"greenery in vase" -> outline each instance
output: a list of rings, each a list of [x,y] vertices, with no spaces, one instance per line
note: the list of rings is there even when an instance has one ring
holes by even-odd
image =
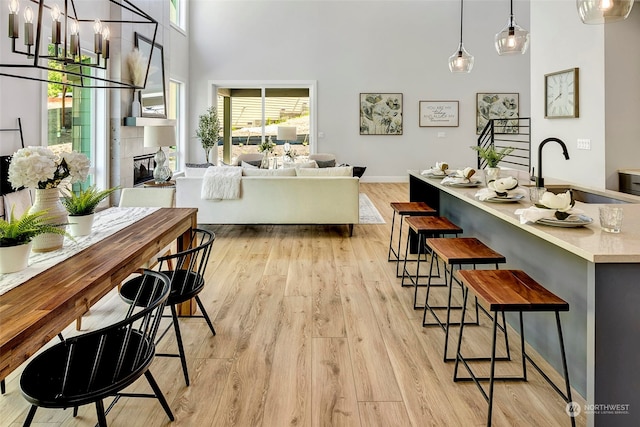
[[[196,135],[201,141],[202,147],[205,149],[206,161],[209,161],[209,154],[211,149],[214,148],[220,137],[219,135],[220,131],[220,124],[216,107],[209,107],[206,113],[199,116],[199,121],[198,128],[196,131]]]
[[[498,167],[499,162],[505,157],[513,151],[514,151],[514,147],[504,147],[497,151],[493,145],[490,145],[486,147],[476,146],[471,146],[472,149],[478,152],[479,157],[483,159],[487,162],[487,167],[493,168]]]
[[[42,234],[51,233],[62,235],[70,237],[63,228],[58,227],[65,224],[50,224],[45,221],[51,220],[51,217],[47,216],[47,211],[25,212],[21,217],[16,219],[14,213],[14,209],[12,208],[9,221],[0,218],[0,247],[7,247],[16,246],[29,243],[34,238]]]
[[[63,195],[61,202],[71,216],[79,216],[93,214],[96,208],[101,201],[108,197],[120,187],[115,187],[100,191],[95,186],[91,186],[86,189],[77,192],[71,191]]]
[[[257,146],[257,150],[260,152],[264,153],[266,155],[272,152],[276,145],[274,142],[272,142],[270,135],[269,138],[263,142],[262,142]]]

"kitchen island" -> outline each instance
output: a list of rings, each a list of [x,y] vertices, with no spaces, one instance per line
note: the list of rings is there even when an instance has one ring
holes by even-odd
[[[625,195],[626,200],[634,203],[615,205],[624,209],[624,218],[621,234],[606,233],[600,229],[598,217],[598,204],[576,202],[576,207],[595,220],[585,227],[564,228],[533,224],[521,224],[514,210],[532,206],[527,197],[517,203],[492,203],[479,201],[473,196],[480,188],[456,188],[442,185],[440,180],[426,177],[415,171],[409,171],[409,196],[411,201],[423,201],[464,229],[463,236],[476,237],[495,250],[506,256],[507,264],[502,268],[522,269],[538,282],[570,304],[570,312],[561,314],[562,318],[571,384],[586,399],[587,405],[614,405],[625,414],[613,414],[599,406],[585,408],[589,425],[623,426],[637,425],[640,413],[640,197]],[[553,319],[542,315],[525,315],[526,341],[561,373],[560,357]],[[509,323],[518,331],[517,323],[514,316]]]

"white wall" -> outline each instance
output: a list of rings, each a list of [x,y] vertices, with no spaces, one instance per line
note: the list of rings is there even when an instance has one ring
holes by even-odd
[[[633,19],[606,25],[585,25],[579,19],[574,1],[555,1],[533,0],[531,4],[531,90],[532,140],[535,146],[545,138],[553,136],[560,138],[566,143],[571,157],[570,161],[565,161],[559,146],[545,145],[543,156],[544,175],[595,187],[617,189],[616,169],[640,167],[640,156],[638,152],[638,116],[640,112],[640,90],[638,90],[640,70],[638,48],[640,41],[640,27],[638,23],[638,5],[632,10]],[[574,67],[580,68],[580,117],[571,119],[544,119],[544,74]],[[577,150],[577,142],[579,138],[591,139],[591,150]],[[533,155],[537,160],[537,151]]]
[[[606,188],[617,190],[619,186],[617,170],[624,168],[640,168],[640,3],[636,1],[635,5],[626,21],[610,25],[605,27],[605,85],[606,97],[605,101],[606,115],[606,148],[605,171]]]
[[[448,71],[447,59],[457,48],[459,37],[460,3],[455,1],[232,1],[192,0],[190,17],[190,129],[197,128],[197,118],[207,107],[209,80],[318,80],[318,131],[326,135],[318,143],[317,152],[336,152],[339,161],[368,167],[364,179],[389,180],[406,179],[406,170],[424,168],[438,160],[446,160],[457,166],[475,165],[474,152],[468,148],[476,143],[475,124],[475,92],[520,92],[520,113],[523,118],[529,116],[529,54],[509,57],[499,57],[493,46],[493,37],[506,23],[509,9],[508,2],[494,0],[465,2],[464,40],[466,49],[475,56],[475,66],[471,74],[455,75]],[[400,136],[359,136],[359,96],[360,92],[401,92],[404,96],[404,134]],[[460,100],[460,126],[456,128],[419,128],[418,123],[418,104],[419,100]],[[529,27],[528,2],[515,1],[515,17],[522,26]],[[205,158],[198,141],[194,139],[189,152],[190,161],[201,161]],[[446,138],[437,138],[437,132],[445,132]]]

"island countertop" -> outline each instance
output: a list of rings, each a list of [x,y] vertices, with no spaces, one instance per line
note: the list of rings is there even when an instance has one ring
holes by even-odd
[[[425,177],[417,171],[409,171],[409,197],[410,201],[426,202],[463,229],[464,235],[475,237],[507,258],[504,268],[522,270],[543,286],[569,303],[571,309],[562,316],[568,370],[572,386],[591,404],[614,402],[628,404],[630,409],[627,415],[600,413],[587,413],[587,426],[636,426],[640,415],[640,395],[637,391],[640,383],[640,373],[637,369],[640,340],[636,339],[640,322],[640,223],[640,197],[546,179],[547,188],[569,187],[590,193],[633,202],[629,204],[614,204],[625,211],[621,233],[613,234],[602,231],[599,224],[599,204],[576,202],[576,207],[592,218],[593,222],[585,227],[561,228],[536,224],[521,224],[515,209],[531,207],[528,196],[516,203],[502,203],[480,202],[474,195],[483,187],[465,188],[443,186],[440,180]],[[559,372],[562,368],[555,341],[549,339],[555,332],[553,323],[541,316],[529,316],[524,326],[528,343]],[[521,176],[509,171],[524,186],[530,183],[526,172]],[[507,316],[507,321],[519,331],[517,316]]]
[[[623,209],[624,213],[621,232],[616,234],[605,232],[599,227],[599,208],[602,204],[576,202],[576,208],[582,210],[584,214],[592,218],[594,222],[583,227],[571,228],[555,227],[529,223],[521,224],[519,218],[515,213],[516,209],[531,207],[531,203],[528,196],[516,203],[495,203],[479,201],[474,195],[484,186],[473,188],[465,188],[442,185],[440,180],[422,176],[419,171],[409,171],[409,175],[425,182],[436,188],[462,200],[515,226],[568,251],[588,261],[596,263],[640,263],[640,197],[625,195],[621,197],[631,197],[638,202],[614,205]],[[554,180],[552,185],[574,185]],[[610,194],[607,190],[589,189],[604,194]],[[552,180],[547,180],[550,185]]]

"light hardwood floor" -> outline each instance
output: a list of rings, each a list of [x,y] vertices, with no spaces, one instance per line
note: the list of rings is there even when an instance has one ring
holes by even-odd
[[[412,310],[413,288],[401,288],[393,263],[386,262],[392,212],[388,202],[408,200],[408,184],[361,184],[361,191],[367,194],[386,220],[386,225],[355,225],[353,237],[349,237],[345,226],[207,226],[216,233],[205,289],[201,296],[218,334],[212,337],[203,319],[186,319],[181,322],[191,377],[191,387],[185,387],[178,358],[156,358],[151,369],[173,410],[177,426],[386,426],[485,426],[487,405],[474,383],[453,383],[453,364],[442,362],[443,334],[439,328],[421,326],[422,312]],[[533,369],[529,369],[529,383],[497,383],[493,421],[494,426],[570,426],[564,402]],[[110,426],[161,426],[170,424],[158,402],[152,399],[122,399],[107,417]],[[18,426],[23,422],[29,406],[19,392],[19,371],[8,377],[7,394],[0,398],[0,426]],[[84,406],[74,420],[71,411],[39,409],[33,426],[93,426],[96,421],[94,407]],[[99,327],[117,319],[123,306],[115,294],[98,303],[83,320],[83,330]],[[468,328],[470,339],[464,344],[467,351],[489,354],[488,321],[484,318],[481,328]],[[163,350],[176,348],[171,333],[160,343]],[[500,369],[516,372],[519,354],[513,351],[516,362]],[[139,381],[132,388],[147,392],[146,381]],[[547,369],[551,368],[534,353],[534,357]],[[71,325],[64,333],[68,335],[76,333]],[[512,331],[511,344],[518,343],[516,334]],[[582,414],[577,425],[586,425]],[[573,399],[584,404],[576,392]],[[558,374],[552,377],[562,385]]]

